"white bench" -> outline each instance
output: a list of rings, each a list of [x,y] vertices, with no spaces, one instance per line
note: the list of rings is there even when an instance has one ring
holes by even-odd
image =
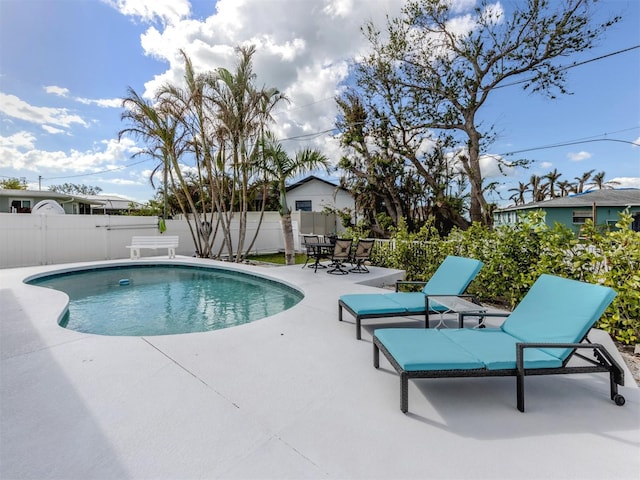
[[[167,248],[169,258],[175,258],[175,250],[178,246],[179,240],[179,236],[161,235],[155,236],[132,236],[131,245],[125,247],[130,249],[130,257],[132,260],[140,258],[140,250],[145,248],[148,249],[152,249]]]

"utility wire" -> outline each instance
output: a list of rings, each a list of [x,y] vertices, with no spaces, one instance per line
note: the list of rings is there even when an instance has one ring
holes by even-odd
[[[591,140],[584,140],[567,142],[538,147],[534,147],[501,154],[505,156],[525,152],[578,144],[602,141],[609,141],[625,143],[637,145],[633,142],[615,139],[593,139]],[[54,180],[70,178],[75,178],[100,174],[121,170],[140,164],[149,160],[148,158],[143,160],[119,167],[100,171],[66,176],[52,177],[41,177],[41,180]],[[570,69],[640,48],[640,45],[635,45],[630,47],[587,60],[580,62],[576,62],[558,69],[562,71]],[[315,138],[337,130],[335,127],[326,130],[290,137],[278,140],[279,142],[292,141],[298,141]],[[503,88],[529,82],[535,78],[531,78],[497,86],[493,89]],[[289,111],[297,110],[332,99],[334,97],[327,97],[293,109]],[[617,133],[624,131],[632,130],[639,127],[635,127],[619,131],[612,133]],[[279,115],[286,112],[276,112],[274,115]]]
[[[557,70],[564,71],[575,67],[584,65],[589,63],[607,58],[616,55],[630,51],[635,49],[640,48],[640,45],[636,45],[619,51],[609,53],[604,55],[580,62],[575,62],[569,65],[561,67]],[[511,82],[513,83],[503,84],[492,88],[496,89],[503,88],[520,84],[525,83],[531,81],[535,79],[535,77],[530,77],[532,78]]]

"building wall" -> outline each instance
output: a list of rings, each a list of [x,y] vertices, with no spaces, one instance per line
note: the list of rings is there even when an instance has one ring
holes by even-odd
[[[574,223],[574,212],[581,213],[586,217],[591,218],[593,208],[586,206],[584,207],[572,207],[550,208],[545,210],[545,222],[551,229],[556,222],[565,225],[570,228],[578,234],[584,222]],[[600,225],[604,225],[608,224],[613,227],[620,218],[619,214],[626,209],[619,207],[596,206],[596,224]],[[496,225],[514,225],[518,217],[531,210],[525,209],[521,209],[516,211],[497,212],[494,217]],[[640,214],[640,207],[632,207],[629,210],[632,215],[636,215]]]
[[[352,196],[348,192],[318,180],[311,180],[287,192],[287,203],[292,212],[296,210],[296,201],[301,201],[310,200],[312,203],[312,212],[322,212],[325,206],[329,206],[333,208],[340,209],[348,208],[355,211],[355,202]]]

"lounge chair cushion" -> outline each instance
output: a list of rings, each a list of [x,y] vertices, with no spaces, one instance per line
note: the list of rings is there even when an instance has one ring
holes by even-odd
[[[478,369],[483,369],[485,364],[451,341],[438,330],[432,329],[399,329],[380,329],[375,331],[375,336],[387,349],[402,368],[406,371]]]
[[[495,370],[516,368],[516,344],[519,340],[497,329],[457,329],[453,330],[401,329],[379,329],[374,332],[377,338],[405,371],[428,371],[482,369]],[[562,366],[562,362],[557,358],[539,349],[525,349],[525,368],[557,368]]]
[[[512,336],[526,342],[576,343],[582,340],[592,326],[600,317],[616,295],[615,291],[610,288],[544,274],[535,283],[500,328]],[[571,353],[570,349],[556,349],[545,350],[551,355],[563,360]]]
[[[466,289],[469,284],[477,275],[483,265],[481,261],[471,258],[452,256],[447,256],[425,285],[422,291],[427,295],[451,295],[462,294]],[[462,283],[460,279],[465,279]]]
[[[359,316],[371,314],[384,314],[397,312],[401,315],[407,312],[406,308],[384,294],[347,294],[340,296],[340,300],[346,304]],[[424,295],[420,293],[422,300],[422,310],[424,310]]]
[[[516,343],[520,342],[518,339],[498,329],[457,329],[453,330],[442,330],[442,334],[458,346],[483,363],[488,370],[511,369],[516,369]],[[562,362],[558,358],[539,349],[527,348],[524,352],[524,362],[525,368],[557,368],[562,366]]]

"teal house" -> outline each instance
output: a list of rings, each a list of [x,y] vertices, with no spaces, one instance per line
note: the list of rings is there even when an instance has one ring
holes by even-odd
[[[640,231],[640,189],[607,189],[595,190],[573,195],[499,209],[494,212],[494,222],[496,226],[514,224],[517,220],[518,216],[531,211],[542,210],[545,214],[545,223],[552,228],[556,222],[568,226],[577,233],[588,218],[598,225],[608,225],[612,227],[619,221],[619,213],[628,210],[634,219],[631,228],[635,231]]]

